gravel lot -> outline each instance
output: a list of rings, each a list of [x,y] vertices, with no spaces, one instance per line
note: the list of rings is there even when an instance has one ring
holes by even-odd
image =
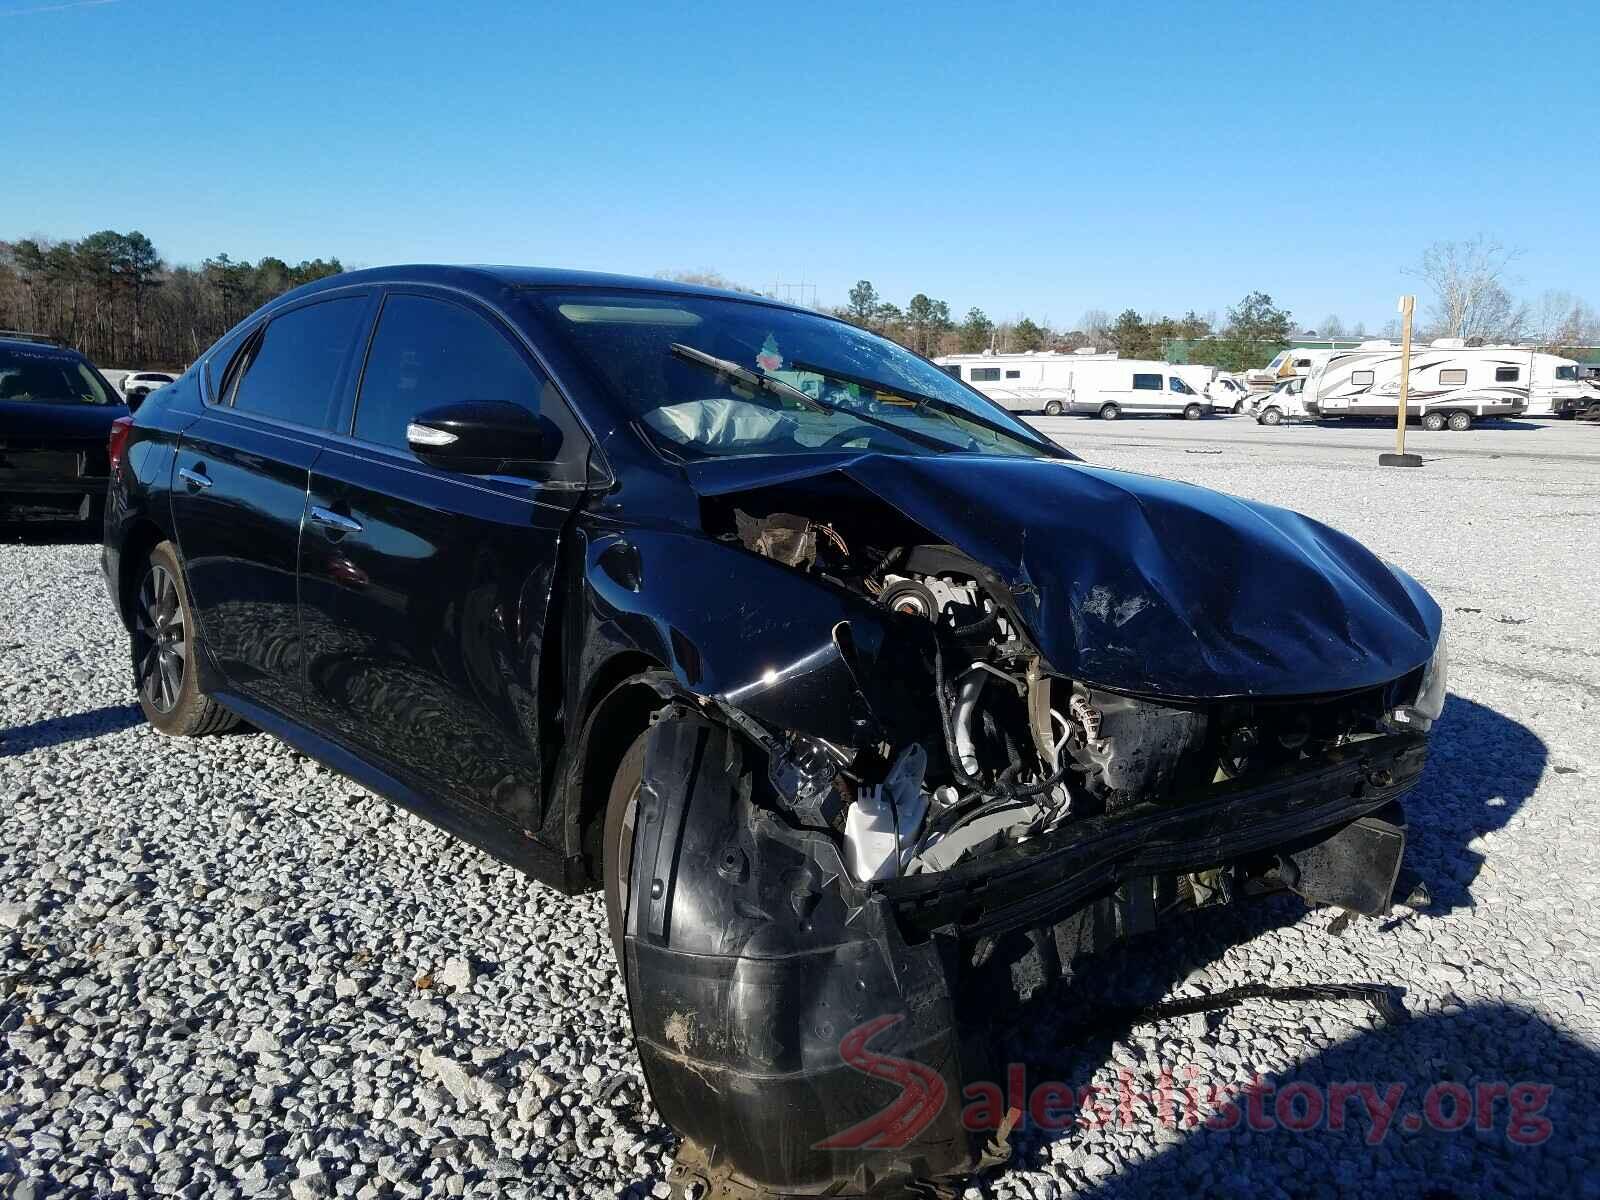
[[[597,897],[567,902],[257,733],[175,743],[143,727],[131,702],[123,636],[103,596],[94,544],[1,544],[0,562],[0,1195],[324,1196],[659,1195],[674,1142],[645,1099]],[[1600,661],[1595,533],[1600,526],[1600,428],[1543,422],[1413,439],[1431,461],[1420,472],[1377,468],[1384,430],[1263,429],[1244,419],[1102,423],[1068,418],[1040,424],[1095,463],[1165,474],[1303,510],[1354,534],[1419,577],[1444,606],[1451,640],[1451,698],[1424,782],[1409,801],[1411,866],[1431,887],[1432,904],[1347,923],[1288,899],[1186,921],[1109,956],[1006,1038],[1030,1077],[1100,1087],[1099,1109],[1063,1133],[1024,1132],[1012,1168],[971,1191],[984,1196],[1335,1196],[1357,1188],[1382,1197],[1600,1193],[1600,858],[1596,835]],[[1255,1000],[1225,1011],[1137,1027],[1117,1039],[1073,1037],[1102,1005],[1198,995],[1250,982],[1381,982],[1403,990],[1410,1021],[1383,1027],[1362,1004]],[[1150,1101],[1165,1072],[1204,1089],[1253,1079],[1299,1097],[1270,1130],[1189,1128]],[[1406,1086],[1387,1132],[1354,1100],[1341,1127],[1292,1131],[1312,1088],[1345,1081]],[[1539,1112],[1511,1123],[1507,1100],[1483,1104],[1453,1133],[1456,1087],[1500,1082],[1553,1088]]]

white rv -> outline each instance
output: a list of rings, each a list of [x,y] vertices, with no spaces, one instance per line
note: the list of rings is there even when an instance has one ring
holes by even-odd
[[[933,359],[934,363],[953,377],[968,384],[1010,411],[1043,413],[1054,416],[1067,412],[1070,406],[1074,368],[1086,363],[1117,360],[1116,352],[1103,353],[1088,349],[1067,354],[1051,351],[1012,353],[989,352],[945,355]]]
[[[1263,368],[1245,371],[1245,381],[1251,392],[1269,391],[1285,379],[1307,376],[1320,357],[1324,358],[1334,352],[1326,350],[1286,349],[1281,351]]]
[[[1465,430],[1479,417],[1557,416],[1576,407],[1585,393],[1574,361],[1525,348],[1502,346],[1467,347],[1458,339],[1441,339],[1412,351],[1409,375],[1407,417],[1418,419],[1425,429]],[[1331,419],[1395,417],[1397,411],[1400,379],[1400,350],[1394,345],[1382,343],[1330,354],[1307,375],[1305,405],[1315,416]]]
[[[1274,426],[1286,421],[1310,420],[1312,416],[1304,402],[1304,396],[1307,386],[1307,378],[1297,376],[1283,380],[1269,392],[1256,398],[1254,411],[1258,424]]]
[[[1049,352],[1022,354],[958,354],[934,358],[935,364],[1009,410],[1058,415],[1071,412],[1113,419],[1125,414],[1167,414],[1196,419],[1211,412],[1211,401],[1177,374],[1179,368],[1163,361],[1120,359],[1116,354],[1091,352],[1064,354]]]

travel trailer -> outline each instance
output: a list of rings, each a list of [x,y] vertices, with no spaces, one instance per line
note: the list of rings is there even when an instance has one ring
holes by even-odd
[[[1121,359],[1116,354],[1090,351],[1067,354],[1044,352],[1021,354],[958,354],[934,358],[935,364],[1011,411],[1042,412],[1052,416],[1070,412],[1114,419],[1121,415],[1166,414],[1196,419],[1211,412],[1211,401],[1178,374],[1179,368],[1165,361]]]
[[[1467,430],[1475,420],[1487,417],[1558,416],[1578,408],[1586,392],[1572,360],[1526,348],[1503,346],[1466,347],[1459,339],[1439,339],[1411,352],[1407,413],[1428,429]],[[1400,376],[1400,350],[1390,343],[1328,354],[1307,375],[1304,404],[1313,415],[1327,419],[1394,417],[1397,411]]]

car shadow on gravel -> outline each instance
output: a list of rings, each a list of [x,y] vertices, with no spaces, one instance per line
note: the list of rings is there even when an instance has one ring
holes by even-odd
[[[1307,919],[1311,907],[1297,896],[1285,893],[1242,904],[1187,913],[1141,937],[1118,943],[1072,965],[1067,978],[1039,988],[1027,1001],[1007,1004],[983,1057],[994,1063],[1025,1063],[1029,1077],[1080,1084],[1116,1061],[1113,1050],[1131,1032],[1126,1023],[1106,1025],[1106,1012],[1130,1013],[1159,1003],[1188,977],[1214,966],[1234,948]],[[1409,838],[1399,894],[1404,899],[1418,880],[1428,893],[1390,911],[1374,932],[1381,938],[1398,922],[1424,922],[1472,903],[1470,887],[1483,866],[1480,837],[1502,827],[1536,789],[1549,759],[1544,743],[1530,729],[1488,707],[1452,694],[1431,738],[1429,765],[1417,787],[1404,798]],[[1305,1135],[1279,1132],[1288,1165],[1312,1161]],[[1227,1177],[1208,1179],[1187,1160],[1180,1169],[1185,1178],[1204,1183],[1199,1194],[1237,1190]],[[1205,1045],[1206,1016],[1188,1017],[1195,1050]],[[1302,1188],[1287,1188],[1292,1195],[1312,1194],[1305,1184],[1326,1178],[1325,1166],[1301,1174]],[[1326,922],[1322,937],[1339,938],[1347,921]],[[1373,1073],[1381,1063],[1375,1061],[1357,1081],[1402,1078]],[[1507,1009],[1506,1019],[1520,1029],[1530,1018]],[[1375,1041],[1377,1059],[1398,1041]],[[1322,975],[1295,969],[1295,983]],[[1391,998],[1403,1004],[1402,989],[1386,988]],[[1385,984],[1380,977],[1341,982]],[[1012,978],[1036,973],[1011,966]],[[1227,1020],[1247,1021],[1248,1007]],[[1038,1142],[1072,1134],[1033,1135]],[[1359,1012],[1356,1001],[1332,1001]],[[1592,1108],[1581,1111],[1583,1119],[1595,1121]],[[1464,1132],[1459,1143],[1467,1147],[1473,1135]],[[1470,1025],[1447,1025],[1451,1035]]]
[[[99,521],[81,522],[0,523],[0,545],[71,545],[98,544],[103,540],[103,528]]]
[[[0,758],[16,755],[27,751],[56,746],[116,733],[144,723],[144,718],[139,706],[125,704],[106,706],[82,712],[53,717],[23,725],[0,728]]]
[[[1600,1147],[1600,1053],[1523,1009],[1501,1004],[1463,1006],[1366,1030],[1306,1057],[1284,1074],[1255,1076],[1249,1065],[1212,1067],[1153,1060],[1121,1068],[1109,1089],[1082,1094],[1099,1061],[1091,1051],[1065,1056],[1043,1070],[1029,1063],[1025,1094],[1032,1100],[1046,1081],[1073,1089],[1062,1109],[1037,1108],[1045,1121],[1076,1121],[1058,1133],[1027,1124],[1015,1140],[1011,1167],[1059,1172],[1061,1164],[1085,1182],[1074,1194],[1110,1200],[1157,1196],[1339,1196],[1353,1194],[1435,1200],[1514,1195],[1600,1196],[1600,1179],[1587,1169]],[[1118,1156],[1136,1144],[1154,1154],[1132,1165]],[[1228,1019],[1248,1022],[1252,1010],[1244,1008]]]

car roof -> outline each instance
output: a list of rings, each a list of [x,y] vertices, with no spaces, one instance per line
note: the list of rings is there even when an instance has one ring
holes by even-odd
[[[564,269],[505,265],[479,265],[407,264],[350,271],[318,280],[287,293],[280,301],[356,284],[433,283],[489,296],[508,288],[562,288],[608,290],[643,290],[664,294],[735,299],[818,315],[826,315],[760,295],[663,279]]]
[[[71,347],[29,339],[4,337],[0,335],[0,349],[19,350],[26,350],[37,353],[75,359],[84,359],[82,353]]]

